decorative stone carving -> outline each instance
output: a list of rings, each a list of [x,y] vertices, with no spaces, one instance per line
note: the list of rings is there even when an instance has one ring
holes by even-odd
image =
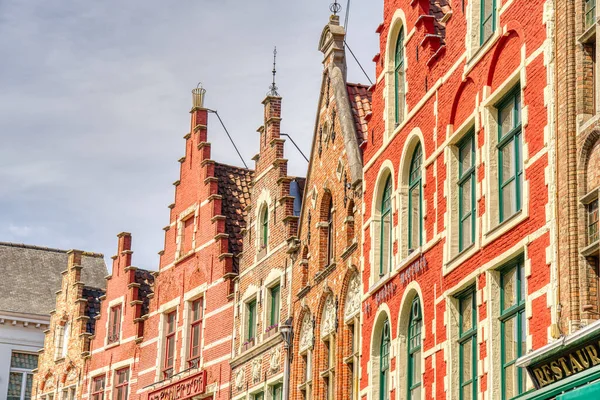
[[[245,376],[244,369],[242,368],[237,371],[235,377],[235,386],[238,391],[243,390],[244,386]]]
[[[299,350],[302,351],[309,349],[313,346],[313,330],[312,323],[310,315],[306,313],[303,319],[300,335],[300,339]]]
[[[262,360],[260,359],[254,359],[252,363],[252,377],[254,382],[258,382],[261,378]]]
[[[360,311],[361,304],[360,283],[358,274],[354,274],[349,283],[346,296],[344,315],[344,319],[348,319],[352,317]]]
[[[270,355],[270,367],[272,372],[275,372],[279,370],[281,357],[281,349],[279,346],[274,349],[273,350]]]
[[[321,324],[321,336],[326,336],[332,333],[335,329],[335,325],[336,313],[334,300],[332,295],[329,295],[324,306]]]
[[[44,386],[45,390],[54,388],[55,385],[54,376],[52,375],[46,379],[45,384]]]
[[[76,368],[71,368],[70,372],[69,370],[66,380],[67,378],[67,381],[75,381],[78,376],[78,369]]]

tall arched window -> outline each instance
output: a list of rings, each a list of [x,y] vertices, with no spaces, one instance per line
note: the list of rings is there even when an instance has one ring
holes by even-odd
[[[395,85],[395,120],[397,125],[403,121],[405,104],[405,96],[404,91],[405,87],[404,64],[404,28],[402,27],[398,35],[396,45],[394,65]]]
[[[422,149],[420,144],[417,144],[411,160],[409,178],[409,185],[408,228],[409,232],[408,239],[408,248],[410,252],[421,246],[422,242],[422,178],[421,174],[422,164]]]
[[[421,399],[421,355],[422,339],[421,335],[422,329],[422,318],[419,297],[415,297],[412,303],[408,332],[408,369],[407,374],[408,380],[407,384],[408,392],[407,400]]]
[[[380,265],[379,274],[382,276],[390,271],[392,260],[392,216],[391,197],[392,189],[391,176],[389,176],[386,181],[381,200],[380,243]]]
[[[268,207],[269,206],[265,205],[262,215],[261,222],[261,243],[260,243],[262,248],[266,248],[267,247],[268,239],[268,230],[269,220],[268,211]]]
[[[390,342],[390,331],[389,322],[387,319],[384,323],[381,335],[380,352],[380,360],[379,383],[379,400],[388,400],[389,398],[388,385],[390,371],[389,373],[390,366],[389,364]]]
[[[335,241],[334,235],[333,206],[333,201],[330,201],[328,213],[327,218],[327,260],[326,264],[327,266],[331,265],[334,261],[334,239]]]

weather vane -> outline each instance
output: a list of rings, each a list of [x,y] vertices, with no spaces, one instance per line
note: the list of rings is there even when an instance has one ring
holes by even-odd
[[[338,2],[339,1],[335,0],[330,6],[330,11],[334,14],[332,15],[336,15],[341,11],[342,7]]]
[[[270,90],[268,94],[270,96],[279,96],[278,92],[277,91],[278,87],[276,85],[276,61],[277,51],[275,46],[273,53],[274,57],[272,75],[273,73],[273,79],[272,83],[270,87]]]

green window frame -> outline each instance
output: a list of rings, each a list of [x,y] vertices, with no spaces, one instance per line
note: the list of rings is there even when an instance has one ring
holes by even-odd
[[[480,6],[481,10],[480,19],[480,45],[482,45],[492,36],[495,31],[496,27],[496,0],[481,0]]]
[[[283,400],[283,387],[281,383],[280,383],[273,386],[272,387],[272,399],[275,400]]]
[[[595,10],[596,6],[596,1],[594,0],[586,0],[585,3],[585,27],[586,29],[592,26],[595,22],[596,18],[596,14]]]
[[[248,320],[247,333],[247,341],[254,339],[256,335],[256,311],[257,302],[255,298],[247,303]]]
[[[420,399],[421,397],[421,367],[422,331],[422,318],[420,300],[417,295],[413,300],[411,306],[411,311],[408,329],[408,360],[407,365],[408,369],[407,378],[407,387],[408,391],[407,396],[407,400]]]
[[[264,400],[264,392],[259,392],[257,393],[252,396],[253,398],[253,400]]]
[[[398,126],[403,120],[404,116],[405,102],[406,100],[404,92],[405,87],[404,66],[405,62],[404,47],[404,27],[402,27],[397,37],[394,63],[395,85],[395,121]]]
[[[391,270],[392,262],[392,210],[391,203],[392,185],[391,176],[388,176],[385,184],[381,202],[380,238],[380,264],[379,273],[381,277]]]
[[[408,230],[408,244],[409,252],[422,245],[422,196],[422,157],[423,157],[421,144],[419,142],[413,152],[410,166],[409,181]],[[418,204],[414,204],[416,200]]]
[[[388,388],[389,374],[390,364],[389,360],[390,346],[390,329],[389,322],[390,321],[386,320],[383,326],[381,335],[380,352],[379,390],[379,400],[389,400]]]
[[[267,247],[268,240],[269,218],[268,206],[265,205],[265,207],[263,213],[262,212],[261,229],[262,234],[261,237],[261,243],[262,247]]]
[[[522,206],[522,181],[523,177],[522,156],[522,136],[521,103],[520,86],[517,86],[499,102],[497,106],[498,114],[498,142],[497,146],[498,154],[498,174],[499,196],[499,223],[503,222],[520,211]]]
[[[271,327],[279,323],[280,315],[280,308],[281,288],[279,284],[277,284],[270,289],[270,319],[269,321]]]
[[[477,399],[477,363],[478,359],[477,352],[477,312],[475,292],[475,287],[471,287],[466,290],[457,296],[459,307],[459,333],[458,337],[459,353],[459,400],[473,399]]]
[[[476,204],[475,199],[476,195],[475,166],[475,138],[474,131],[470,131],[458,144],[458,187],[459,191],[458,195],[459,203],[459,253],[474,244],[476,217]]]
[[[526,328],[525,299],[526,295],[523,261],[521,257],[503,267],[500,272],[500,309],[501,341],[501,373],[502,399],[509,399],[525,392],[526,386],[526,375],[522,369],[516,366],[517,359],[525,354],[526,346]]]

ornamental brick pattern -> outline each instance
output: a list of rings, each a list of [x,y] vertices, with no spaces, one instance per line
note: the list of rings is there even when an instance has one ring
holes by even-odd
[[[521,354],[548,344],[556,318],[555,263],[553,252],[555,226],[553,189],[555,182],[553,160],[554,78],[553,47],[554,12],[551,1],[530,1],[496,2],[496,11],[489,24],[481,20],[480,2],[467,2],[463,5],[424,1],[385,0],[383,22],[376,31],[380,34],[380,53],[375,56],[377,77],[364,153],[362,282],[364,294],[361,340],[361,399],[411,398],[409,385],[421,393],[416,398],[458,398],[460,388],[458,334],[461,310],[457,298],[465,289],[474,288],[476,320],[475,395],[480,398],[499,398],[512,381],[502,375],[502,351],[507,342],[501,340],[501,267],[515,260],[523,260],[524,321]],[[511,92],[517,97],[516,115],[520,115],[521,152],[515,167],[523,170],[519,211],[502,221],[499,194],[499,133],[498,102]],[[475,224],[473,245],[459,247],[459,172],[458,145],[471,131],[474,136]],[[382,201],[388,176],[391,180],[391,268],[380,273],[382,255]],[[410,349],[421,346],[414,363],[409,363],[409,321],[420,321],[421,329]],[[411,162],[419,146],[423,156],[411,176]],[[391,334],[388,348],[383,330],[387,325]],[[402,52],[398,53],[397,43],[402,31]],[[413,184],[414,176],[420,176],[420,183]],[[527,379],[522,390],[532,387]],[[385,370],[384,359],[389,361],[389,369]]]
[[[324,68],[318,110],[307,177],[293,269],[292,290],[294,337],[290,398],[299,400],[305,398],[322,399],[326,398],[347,399],[358,393],[358,341],[360,321],[360,269],[362,190],[362,163],[360,145],[366,138],[366,116],[370,111],[370,97],[365,86],[347,83],[344,44],[345,31],[339,24],[339,17],[333,15],[322,33],[319,48],[324,55]]]
[[[243,252],[240,258],[239,276],[236,280],[232,364],[232,398],[237,399],[253,398],[261,393],[268,399],[282,396],[282,392],[285,352],[279,328],[291,315],[290,309],[292,264],[288,250],[288,242],[296,239],[301,200],[305,182],[303,178],[295,178],[287,175],[287,161],[284,157],[284,140],[281,136],[281,97],[268,95],[264,101],[264,125],[259,128],[259,151],[255,158],[255,177],[251,186],[251,200],[246,209],[247,217],[246,228],[243,232]]]

